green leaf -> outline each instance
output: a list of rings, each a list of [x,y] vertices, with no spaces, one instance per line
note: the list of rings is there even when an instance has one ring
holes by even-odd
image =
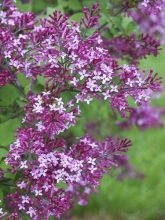
[[[122,20],[122,23],[121,23],[124,33],[128,35],[132,33],[133,31],[134,33],[134,30],[136,27],[135,21],[134,23],[131,18],[127,16],[124,16]]]
[[[32,10],[33,12],[38,14],[40,13],[45,14],[45,13],[47,9],[48,8],[52,9],[50,8],[53,7],[51,8],[57,7],[57,0],[36,0],[34,1],[32,0]]]
[[[4,106],[8,106],[12,104],[19,96],[19,92],[15,87],[11,85],[7,85],[7,86],[0,88],[0,105]]]
[[[93,6],[91,5],[95,3],[97,2],[94,0],[92,0],[88,1],[90,0],[84,0],[82,1],[83,7],[85,6],[89,7]]]
[[[38,83],[39,84],[35,84],[33,88],[33,91],[36,93],[38,93],[44,90],[44,86]]]
[[[20,1],[20,0],[16,0],[18,1],[16,3],[18,4],[16,4],[18,8],[22,11],[32,11],[32,2],[27,3],[25,4]]]
[[[11,167],[5,163],[5,159],[3,159],[2,161],[1,159],[0,166],[2,169],[2,170],[6,171]]]
[[[55,7],[47,7],[46,12],[47,16],[51,15],[56,11],[62,11],[60,12],[64,13],[64,11],[63,7],[59,6]]]
[[[80,21],[83,16],[83,13],[81,12],[77,12],[79,13],[76,13],[70,17],[71,19],[77,22],[81,22]]]
[[[47,16],[50,15],[52,15],[54,12],[55,11],[59,9],[57,7],[53,8],[51,7],[47,7],[46,11],[47,10],[46,12]]]
[[[9,119],[7,122],[3,123],[0,124],[0,145],[5,146],[6,146],[13,142],[15,138],[16,128],[20,125],[20,121],[17,117],[16,119]]]
[[[0,200],[2,200],[3,196],[3,192],[1,188],[0,190]]]
[[[65,182],[61,181],[62,182],[57,183],[56,187],[59,189],[67,189],[67,184]]]
[[[27,77],[26,79],[26,76],[23,74],[17,74],[17,77],[21,85],[24,87],[27,85],[29,85],[30,81]]]
[[[40,84],[44,86],[45,86],[46,80],[47,79],[42,76],[37,76],[37,79],[39,83]]]
[[[67,7],[68,2],[63,0],[58,1],[60,0],[57,1],[57,6],[55,7],[51,7],[47,6],[46,10],[46,14],[48,15],[52,15],[55,11],[62,11],[60,12],[64,13],[64,7]]]
[[[80,1],[74,0],[69,0],[67,4],[67,6],[72,10],[76,10],[74,11],[79,10],[81,9],[81,5]]]
[[[8,155],[8,150],[4,148],[3,149],[0,145],[0,161],[7,153]]]
[[[38,1],[34,0],[36,1],[32,1],[32,11],[36,13],[39,13],[44,10],[47,6],[47,4],[45,0],[40,0]]]

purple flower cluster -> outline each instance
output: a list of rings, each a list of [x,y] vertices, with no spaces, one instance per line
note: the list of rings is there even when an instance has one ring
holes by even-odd
[[[96,24],[96,17],[94,14],[94,19],[91,18],[91,24],[89,24],[89,19],[87,16],[81,21],[80,25],[70,20],[59,12],[55,12],[51,18],[41,21],[40,24],[34,27],[35,20],[33,20],[34,16],[30,14],[21,15],[15,12],[16,8],[10,6],[8,9],[9,12],[3,12],[5,21],[1,21],[4,31],[3,35],[6,36],[4,40],[2,54],[4,63],[9,59],[8,68],[15,73],[23,72],[28,77],[36,79],[37,75],[41,75],[46,78],[47,82],[46,83],[48,88],[52,87],[57,96],[64,91],[71,90],[77,92],[75,98],[77,103],[84,101],[89,104],[94,97],[107,100],[110,102],[111,106],[119,111],[124,115],[128,108],[127,96],[130,96],[134,99],[136,103],[142,103],[148,100],[151,92],[159,87],[159,82],[150,73],[145,76],[134,66],[120,66],[117,62],[111,55],[107,49],[105,49],[101,37],[97,31],[89,36],[85,35],[83,30],[84,24],[86,29]],[[18,16],[13,17],[15,22],[13,26],[7,25],[12,16],[13,10]],[[17,22],[21,22],[22,16],[25,21],[26,26],[21,27]],[[19,29],[13,33],[11,29],[16,28],[15,25]],[[28,32],[26,28],[34,28]],[[85,8],[85,15],[87,13]]]
[[[103,39],[97,30],[91,33],[89,29],[98,25],[98,4],[93,5],[91,12],[88,8],[84,8],[84,17],[79,24],[71,20],[57,11],[47,19],[37,20],[33,14],[20,12],[12,5],[10,0],[4,0],[0,7],[0,46],[0,58],[1,62],[0,77],[0,85],[3,86],[7,83],[14,83],[18,73],[22,73],[32,81],[27,97],[27,103],[24,108],[25,114],[21,127],[17,129],[16,141],[10,145],[10,150],[5,162],[11,167],[11,172],[18,175],[15,187],[15,192],[7,196],[8,205],[10,212],[5,214],[8,219],[22,219],[23,214],[29,215],[31,219],[39,220],[43,218],[48,220],[50,216],[59,217],[66,213],[76,201],[81,205],[86,204],[88,195],[96,189],[102,176],[113,166],[119,166],[125,156],[121,154],[127,151],[131,144],[129,140],[108,138],[102,141],[97,141],[88,136],[83,137],[74,144],[68,145],[65,140],[65,132],[72,126],[76,125],[77,119],[80,115],[81,109],[81,102],[89,103],[95,98],[99,100],[107,100],[113,110],[117,110],[124,118],[131,109],[128,100],[129,96],[139,105],[147,102],[153,92],[160,90],[160,79],[152,70],[148,73],[140,71],[136,66],[120,65],[104,43]],[[141,56],[152,53],[157,54],[158,43],[150,38],[142,36],[144,41],[154,43],[153,50],[150,46]],[[38,76],[45,80],[45,90],[36,94],[33,90],[34,85],[38,80]],[[65,92],[70,93],[69,100],[64,100],[63,96]]]
[[[72,101],[68,102],[66,106],[64,106],[64,104],[62,100],[62,98],[58,98],[54,97],[50,91],[48,91],[42,93],[38,95],[34,95],[29,97],[29,104],[25,107],[26,113],[25,117],[23,121],[25,123],[31,124],[31,126],[35,126],[38,130],[39,131],[43,132],[49,136],[50,138],[54,138],[54,135],[60,134],[63,131],[76,123],[76,118],[79,114],[79,108],[77,107],[72,108],[74,106]]]
[[[157,56],[159,52],[160,46],[160,42],[152,37],[153,36],[145,35],[143,34],[139,37],[134,34],[130,35],[132,36],[120,36],[112,38],[111,40],[107,39],[104,40],[105,45],[108,46],[108,47],[110,51],[115,57],[119,59],[119,58],[126,59],[129,55],[130,60],[128,61],[135,65],[137,65],[140,59],[145,58],[147,57],[145,56],[152,55]]]
[[[165,9],[165,0],[145,0],[140,3],[140,7],[144,8],[144,10],[146,10],[150,13],[155,13],[159,12],[163,9]]]
[[[10,146],[10,152],[6,160],[7,164],[10,164],[13,173],[20,171],[21,174],[16,187],[16,193],[8,195],[9,202],[9,206],[12,207],[12,215],[8,215],[11,220],[14,216],[18,218],[21,214],[22,211],[31,216],[31,219],[41,219],[44,215],[44,219],[47,219],[51,216],[59,217],[72,207],[74,201],[82,205],[86,204],[89,194],[99,185],[99,181],[104,173],[113,166],[118,166],[119,162],[125,156],[120,153],[125,152],[132,144],[126,139],[121,140],[108,138],[102,142],[95,141],[88,136],[81,138],[78,143],[68,146],[65,144],[65,140],[61,137],[51,138],[47,133],[31,127],[25,127],[18,130],[16,142]]]
[[[161,117],[165,115],[165,109],[163,108],[158,108],[148,105],[150,104],[146,104],[142,106],[141,106],[138,108],[133,110],[130,115],[128,119],[128,120],[125,121],[120,123],[116,123],[119,125],[124,129],[127,129],[134,125],[135,125],[141,129],[143,130],[146,129],[156,127],[160,127],[164,125],[164,123]]]
[[[147,7],[140,7],[140,6],[135,10],[130,13],[129,13],[133,19],[140,27],[141,31],[145,34],[147,34],[147,33],[154,38],[160,40],[161,44],[165,44],[165,4],[164,0],[161,4],[161,1],[155,1],[155,4],[157,4],[157,6],[152,6],[151,8],[146,6]],[[149,10],[149,9],[153,9],[154,10]],[[149,3],[148,3],[149,5],[151,4]]]
[[[15,81],[15,77],[7,70],[3,69],[1,70],[0,71],[0,87],[6,86],[5,85]]]

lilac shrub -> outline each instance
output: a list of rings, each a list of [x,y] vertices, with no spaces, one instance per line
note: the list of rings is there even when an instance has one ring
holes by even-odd
[[[8,167],[7,172],[15,177],[9,180],[13,190],[7,193],[4,199],[4,206],[0,210],[1,218],[12,219],[24,219],[24,216],[28,216],[32,219],[47,219],[51,216],[61,218],[77,203],[81,205],[87,204],[88,196],[95,191],[103,174],[108,173],[110,168],[120,166],[127,161],[125,153],[131,145],[130,140],[120,138],[108,137],[103,140],[96,140],[87,134],[69,145],[65,139],[65,135],[71,126],[76,126],[78,119],[81,115],[81,107],[82,103],[89,105],[92,101],[97,99],[101,102],[108,102],[110,107],[114,111],[119,112],[122,117],[127,117],[132,110],[128,100],[130,98],[139,106],[147,103],[153,93],[161,90],[161,79],[152,70],[148,72],[142,71],[133,64],[129,65],[120,65],[116,57],[108,49],[103,38],[98,30],[99,22],[99,4],[94,4],[91,10],[84,8],[84,15],[79,24],[57,10],[50,17],[43,19],[36,18],[32,13],[18,11],[14,4],[9,0],[4,0],[0,7],[0,48],[0,83],[1,87],[10,84],[17,88],[24,100],[23,108],[24,116],[21,124],[16,133],[16,140],[10,146],[5,162]],[[138,50],[139,58],[151,53],[157,54],[159,43],[147,37],[142,37],[140,41],[154,42],[154,48],[149,47],[142,54]],[[31,83],[26,91],[22,87],[18,76],[21,72]],[[3,182],[9,181],[1,171]],[[39,79],[43,86],[36,90]],[[114,49],[121,54],[116,43]]]
[[[136,1],[134,2],[129,0],[122,4],[124,5],[121,8],[123,13],[135,22],[134,26],[138,26],[132,30],[135,31],[129,35],[125,34],[119,34],[119,36],[114,36],[110,39],[105,37],[103,38],[105,46],[111,53],[114,57],[118,59],[125,60],[129,63],[138,66],[141,59],[145,58],[149,55],[158,56],[161,49],[161,46],[164,45],[165,28],[164,24],[165,2],[164,0],[156,1],[152,0],[140,1]],[[141,129],[146,129],[154,127],[160,127],[164,125],[163,121],[162,116],[164,116],[164,108],[156,107],[151,104],[144,104],[137,108],[132,108],[131,112],[128,118],[123,122],[116,122],[116,124],[121,126],[121,128],[127,129],[134,125],[135,125]],[[105,33],[112,31],[105,25],[104,28]],[[131,21],[129,24],[131,25]]]

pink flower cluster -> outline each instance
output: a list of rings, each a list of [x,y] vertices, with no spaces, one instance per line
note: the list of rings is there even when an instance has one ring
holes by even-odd
[[[9,215],[9,219],[20,217],[22,211],[31,216],[31,219],[41,219],[44,215],[44,219],[47,219],[51,216],[59,217],[72,207],[74,201],[78,202],[81,205],[86,204],[89,195],[99,184],[100,179],[105,172],[113,166],[117,166],[122,157],[121,153],[126,151],[131,145],[130,141],[125,139],[121,140],[108,138],[102,142],[95,141],[88,136],[81,138],[79,142],[71,146],[67,146],[64,139],[60,137],[53,138],[49,137],[46,132],[40,131],[31,127],[27,127],[18,129],[17,140],[10,147],[10,152],[6,160],[6,161],[12,168],[12,172],[16,172],[20,171],[20,176],[16,188],[16,193],[8,195],[9,202],[9,206],[12,207],[12,215]]]
[[[115,37],[110,40],[108,39],[104,39],[105,46],[107,46],[110,51],[116,58],[125,59],[129,57],[129,62],[135,65],[137,65],[138,64],[140,59],[145,58],[149,55],[152,55],[157,56],[159,52],[160,46],[160,42],[152,37],[152,34],[151,36],[142,34],[139,37],[134,34],[130,35],[132,36],[121,36]]]
[[[25,117],[23,121],[24,123],[26,122],[32,126],[35,126],[38,130],[39,131],[46,133],[50,138],[54,138],[54,135],[60,134],[62,132],[66,129],[67,129],[71,126],[76,124],[76,116],[78,116],[80,112],[79,108],[74,106],[72,101],[69,101],[65,107],[64,104],[62,100],[62,98],[57,98],[49,91],[45,92],[43,92],[37,96],[35,95],[29,97],[29,104],[25,107],[26,113]]]
[[[139,25],[142,32],[142,33],[146,34],[147,33],[154,38],[160,40],[161,44],[165,44],[165,1],[155,1],[154,4],[152,3],[147,3],[153,7],[144,6],[142,7],[140,6],[135,10],[130,13],[129,13],[132,17],[135,22]]]
[[[163,9],[165,9],[165,0],[143,0],[140,4],[141,7],[145,8],[145,10],[146,10],[150,13],[156,13],[162,10]]]
[[[6,23],[2,22],[2,27],[4,30],[4,36],[6,36],[6,32],[11,35],[4,39],[2,54],[5,63],[9,58],[8,67],[9,69],[16,74],[18,72],[22,72],[28,77],[36,79],[37,75],[43,75],[47,80],[47,88],[53,88],[57,96],[64,91],[71,90],[78,93],[75,97],[77,103],[83,101],[90,103],[94,97],[107,100],[111,103],[112,108],[115,108],[124,115],[128,108],[127,96],[130,96],[139,104],[147,101],[152,90],[158,89],[159,84],[154,77],[150,73],[147,75],[141,74],[135,66],[120,66],[117,62],[111,55],[108,50],[104,48],[101,37],[96,30],[92,35],[86,36],[83,30],[84,24],[86,29],[87,29],[96,23],[96,16],[93,20],[91,19],[92,24],[88,24],[90,19],[86,16],[86,20],[83,19],[80,25],[70,20],[59,12],[55,12],[51,18],[41,21],[39,25],[35,26],[31,31],[27,31],[27,26],[31,29],[35,22],[31,19],[34,17],[30,14],[26,14],[27,18],[26,27],[18,27],[18,31],[11,33],[11,26],[6,31]],[[17,9],[11,7],[7,8],[9,12],[5,17],[7,24],[12,12]],[[15,25],[17,25],[17,16],[15,16]],[[96,5],[93,10],[97,10]],[[31,25],[27,25],[29,20]]]
[[[148,105],[150,104],[146,104],[142,106],[141,106],[137,109],[133,109],[133,110],[130,115],[128,119],[128,120],[125,121],[120,123],[116,123],[119,125],[124,129],[127,129],[134,125],[135,125],[141,129],[143,130],[146,129],[156,127],[160,127],[164,125],[164,123],[161,117],[165,115],[165,109],[163,108],[158,108]]]
[[[15,77],[12,75],[11,74],[8,70],[3,69],[1,70],[0,71],[0,87],[2,87],[6,85],[7,84],[11,83],[15,81]]]

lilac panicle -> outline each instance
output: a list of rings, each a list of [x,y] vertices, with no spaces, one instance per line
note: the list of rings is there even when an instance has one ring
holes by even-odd
[[[163,0],[159,0],[155,1],[144,1],[144,3],[140,4],[137,9],[130,12],[128,13],[139,26],[142,33],[146,34],[146,33],[153,37],[154,38],[160,40],[161,44],[165,44],[165,21],[164,23],[165,17],[165,1]]]
[[[149,13],[158,13],[162,10],[165,9],[165,0],[146,0],[142,1],[139,5],[142,9],[143,11],[143,9],[147,11]]]
[[[90,103],[94,97],[99,99],[103,99],[109,101],[111,107],[116,109],[124,116],[129,109],[127,98],[129,96],[133,98],[136,103],[140,104],[147,101],[153,90],[159,89],[157,79],[153,77],[152,82],[147,80],[146,76],[140,73],[136,66],[120,66],[107,49],[104,48],[104,44],[100,34],[96,31],[90,36],[84,36],[84,24],[70,21],[68,17],[63,15],[59,12],[55,12],[49,19],[45,19],[35,26],[37,22],[32,14],[28,13],[19,13],[14,6],[10,7],[6,7],[6,11],[0,11],[4,18],[1,19],[2,27],[3,42],[2,53],[2,62],[8,62],[8,69],[15,75],[18,73],[23,72],[26,76],[35,80],[38,75],[45,77],[47,90],[52,88],[57,96],[62,92],[66,91],[77,92],[75,98],[77,103],[82,102]],[[95,12],[98,7],[94,5],[89,18],[93,16],[95,19]],[[88,15],[84,16],[88,21]],[[85,9],[85,14],[89,11]],[[151,53],[149,51],[145,53]]]
[[[156,56],[159,54],[160,46],[160,42],[151,36],[142,34],[140,37],[138,37],[134,34],[130,35],[132,36],[123,36],[115,37],[110,40],[108,39],[104,39],[105,46],[109,49],[112,54],[118,59],[126,59],[129,55],[129,62],[135,65],[139,64],[139,60],[143,58],[145,58],[149,55],[153,55]]]
[[[141,129],[143,130],[146,129],[156,127],[161,127],[165,124],[164,123],[162,119],[162,118],[165,114],[165,109],[163,108],[154,107],[148,104],[145,104],[136,109],[133,109],[129,117],[126,121],[118,123],[117,124],[121,126],[123,129],[127,129],[134,125],[135,125]]]
[[[23,210],[25,213],[29,214],[32,219],[40,219],[43,215],[45,220],[50,216],[54,216],[59,217],[67,211],[73,206],[73,201],[82,205],[86,204],[89,194],[94,191],[99,184],[99,181],[104,173],[105,174],[112,166],[118,166],[119,162],[118,157],[122,158],[122,153],[127,151],[131,144],[130,140],[124,139],[116,139],[108,138],[101,142],[96,141],[88,136],[83,137],[76,143],[71,146],[66,146],[64,139],[60,137],[53,138],[48,136],[46,129],[39,129],[25,126],[25,128],[18,129],[17,138],[16,142],[10,146],[10,151],[6,160],[6,163],[12,167],[12,172],[16,172],[20,171],[23,175],[18,180],[16,193],[8,195],[10,205],[13,211],[19,216],[19,210]],[[58,184],[63,184],[60,188]]]

